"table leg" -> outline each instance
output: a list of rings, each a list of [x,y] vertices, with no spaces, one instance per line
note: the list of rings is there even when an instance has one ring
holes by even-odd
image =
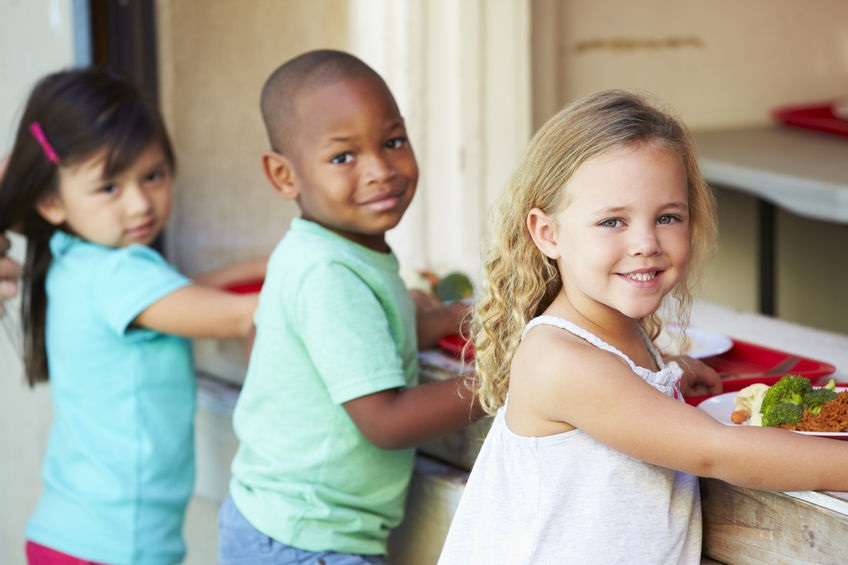
[[[776,293],[777,289],[776,268],[776,209],[774,204],[758,198],[759,232],[759,267],[758,271],[759,281],[759,309],[760,313],[771,316],[776,315]]]

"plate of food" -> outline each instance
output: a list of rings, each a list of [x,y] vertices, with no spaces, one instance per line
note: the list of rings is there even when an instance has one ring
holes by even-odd
[[[657,346],[663,354],[670,356],[686,355],[698,359],[719,355],[728,351],[733,347],[733,340],[728,336],[717,332],[689,326],[684,333],[680,326],[673,324],[666,324],[655,342]]]
[[[789,375],[771,386],[760,383],[750,385],[737,392],[728,392],[711,397],[699,403],[698,407],[722,424],[733,426],[743,426],[748,425],[778,427],[804,434],[844,440],[848,440],[848,387],[836,386],[832,379],[825,387],[813,387],[804,377]],[[771,387],[778,387],[772,392],[775,396],[770,399],[765,398]],[[793,381],[803,388],[790,390],[794,386]]]

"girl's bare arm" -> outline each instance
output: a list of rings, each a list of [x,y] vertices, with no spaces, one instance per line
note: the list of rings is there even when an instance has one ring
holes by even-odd
[[[157,301],[142,312],[133,323],[137,325],[166,333],[188,337],[227,338],[239,338],[246,337],[251,333],[253,316],[258,303],[258,294],[236,294],[197,284],[193,284],[181,288]]]
[[[517,355],[507,418],[511,425],[526,424],[525,430],[536,426],[553,432],[576,427],[617,451],[647,462],[705,477],[712,477],[750,488],[784,491],[803,490],[848,490],[848,442],[806,436],[785,430],[720,424],[701,410],[664,395],[643,381],[619,358],[586,344],[552,343],[550,339],[535,339],[545,334],[535,331],[521,346],[527,348]]]

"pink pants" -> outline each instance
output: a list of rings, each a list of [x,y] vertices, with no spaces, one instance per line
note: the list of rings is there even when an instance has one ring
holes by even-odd
[[[28,565],[106,565],[104,564],[77,558],[30,541],[26,541],[26,553]]]

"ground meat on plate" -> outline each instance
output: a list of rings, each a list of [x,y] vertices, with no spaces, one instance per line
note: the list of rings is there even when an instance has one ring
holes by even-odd
[[[837,392],[837,398],[823,405],[819,414],[813,414],[805,410],[802,419],[793,429],[800,431],[825,432],[848,432],[848,391]]]

